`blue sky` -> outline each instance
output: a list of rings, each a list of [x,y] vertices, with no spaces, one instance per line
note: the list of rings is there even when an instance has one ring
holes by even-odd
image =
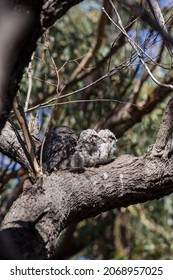
[[[160,0],[158,1],[161,6],[163,6],[168,5],[169,7],[169,5],[172,6],[173,6],[173,1],[171,0]]]

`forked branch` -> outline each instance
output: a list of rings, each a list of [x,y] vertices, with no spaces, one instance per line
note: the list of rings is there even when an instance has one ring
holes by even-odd
[[[3,244],[5,247],[5,238],[9,238],[13,245],[21,259],[27,254],[27,259],[46,258],[51,258],[56,248],[58,237],[63,229],[81,220],[118,207],[125,207],[134,204],[160,198],[173,192],[173,158],[154,156],[150,150],[149,152],[140,157],[135,157],[128,155],[123,155],[114,160],[112,163],[95,168],[89,168],[84,172],[79,174],[70,172],[66,170],[57,172],[45,177],[34,185],[32,185],[28,182],[25,183],[24,190],[21,196],[17,199],[4,219],[1,228],[1,236],[3,239]],[[163,151],[167,150],[167,141],[172,125],[173,99],[171,99],[165,111],[156,143],[155,145],[160,147],[159,141],[160,137],[165,145],[162,145]],[[32,239],[37,246],[37,250],[31,249],[31,243],[28,241]],[[166,123],[169,127],[166,131]]]

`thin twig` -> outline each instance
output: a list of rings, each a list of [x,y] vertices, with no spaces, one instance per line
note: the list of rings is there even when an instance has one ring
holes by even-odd
[[[60,105],[72,104],[79,103],[89,103],[106,102],[112,102],[122,104],[127,104],[129,103],[134,106],[140,107],[141,106],[137,106],[137,105],[130,102],[117,100],[118,99],[98,98],[94,99],[90,99],[86,100],[87,99],[77,100],[73,100],[61,102],[57,103]],[[56,101],[56,99],[54,98],[50,100],[41,104],[35,106],[28,109],[27,112],[30,112],[34,110],[43,108],[54,107],[56,103],[51,103],[54,101]]]
[[[151,72],[149,68],[146,64],[143,58],[142,57],[141,52],[147,56],[147,57],[151,59],[139,45],[128,35],[123,26],[122,23],[120,24],[121,19],[115,6],[112,2],[111,0],[110,0],[111,4],[112,4],[117,15],[120,26],[113,21],[113,20],[103,8],[103,10],[111,21],[127,38],[129,42],[133,48],[136,52],[142,64],[150,76],[153,81],[158,85],[162,87],[170,88],[173,89],[173,85],[169,84],[164,84],[157,80]]]
[[[40,168],[37,162],[34,149],[31,135],[30,135],[26,120],[25,115],[23,108],[20,104],[18,98],[16,97],[14,102],[13,105],[13,109],[15,113],[17,119],[21,127],[23,135],[27,148],[29,155],[33,164],[34,169],[34,173],[37,175],[40,175]]]
[[[24,110],[26,112],[28,108],[29,104],[30,96],[31,96],[32,86],[32,80],[33,74],[32,65],[35,53],[33,53],[31,59],[31,60],[28,67],[28,88],[27,95],[25,103]]]
[[[87,55],[84,58],[80,63],[78,67],[74,70],[70,78],[70,80],[74,80],[79,74],[89,66],[94,58],[98,52],[102,44],[104,36],[107,19],[104,13],[102,12],[100,17],[98,25],[96,38],[94,42],[88,51]],[[110,10],[110,6],[111,7],[107,0],[104,0],[103,2],[103,6]]]
[[[46,135],[45,133],[41,146],[40,150],[39,161],[42,174],[43,172],[43,154],[44,144],[46,139]]]

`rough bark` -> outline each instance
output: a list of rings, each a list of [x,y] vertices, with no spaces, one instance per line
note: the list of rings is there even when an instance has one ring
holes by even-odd
[[[0,131],[3,128],[11,110],[14,97],[16,94],[19,87],[19,83],[22,77],[25,68],[28,64],[31,58],[32,54],[36,47],[36,43],[38,39],[48,27],[50,27],[54,22],[65,14],[69,8],[82,1],[80,0],[36,0],[38,1],[32,0],[5,0],[0,2],[0,50],[1,48],[0,57]]]
[[[126,206],[137,203],[160,198],[173,192],[173,160],[162,160],[158,157],[153,159],[148,155],[137,158],[127,155],[123,155],[109,165],[89,169],[82,174],[76,174],[60,171],[43,179],[43,183],[32,185],[28,183],[19,199],[15,201],[12,207],[2,223],[1,232],[1,236],[9,237],[17,254],[20,258],[33,259],[46,259],[51,257],[55,250],[59,234],[66,227],[76,222],[88,217],[94,216],[102,212],[118,207]],[[31,241],[37,246],[31,245]],[[15,252],[13,258],[17,257]]]
[[[0,235],[1,239],[1,258],[43,259],[47,259],[51,258],[55,250],[59,234],[65,228],[85,218],[93,216],[105,211],[118,207],[126,206],[137,203],[160,198],[173,192],[173,157],[168,158],[167,155],[169,151],[169,141],[172,130],[173,118],[172,110],[173,106],[171,99],[165,112],[155,145],[150,151],[141,157],[135,157],[128,155],[122,155],[110,164],[96,168],[90,168],[80,174],[67,171],[58,171],[48,176],[44,175],[33,186],[30,181],[26,181],[23,192],[19,198],[15,201],[2,223]],[[23,72],[24,67],[28,64],[32,53],[35,48],[37,40],[45,30],[59,18],[72,6],[82,1],[57,1],[49,0],[31,1],[8,0],[0,2],[8,6],[6,11],[0,7],[0,19],[2,24],[3,13],[8,18],[15,11],[15,20],[17,15],[19,20],[14,21],[19,30],[18,34],[10,39],[13,31],[13,27],[10,23],[9,29],[9,33],[2,33],[6,25],[0,24],[0,47],[11,46],[0,54],[0,71],[5,68],[4,75],[0,75],[0,129],[3,127],[7,118]],[[14,155],[19,162],[28,168],[26,159],[22,154],[22,149],[18,153],[15,145],[15,151]],[[30,16],[22,18],[23,12]]]
[[[28,154],[25,143],[17,130],[16,129],[16,134],[14,131],[12,127],[9,122],[7,122],[0,136],[0,152],[1,152],[6,155],[10,158],[22,165],[28,172],[33,179],[35,177],[33,173],[32,163],[31,162],[29,156],[27,157]]]
[[[135,157],[128,155],[123,155],[119,157],[111,163],[97,168],[90,168],[80,174],[67,171],[58,171],[50,175],[39,178],[38,182],[33,185],[28,181],[25,184],[23,192],[19,198],[15,201],[10,210],[4,219],[1,228],[1,239],[6,249],[6,240],[11,242],[10,258],[14,258],[39,259],[44,259],[51,258],[55,250],[59,235],[63,229],[85,218],[90,217],[117,207],[126,207],[129,205],[154,199],[158,199],[173,192],[173,157],[167,157],[170,148],[169,141],[171,134],[173,123],[173,99],[171,99],[168,104],[164,114],[155,144],[146,154],[140,157]],[[5,257],[7,257],[7,249],[5,250]],[[33,244],[31,247],[31,239]]]

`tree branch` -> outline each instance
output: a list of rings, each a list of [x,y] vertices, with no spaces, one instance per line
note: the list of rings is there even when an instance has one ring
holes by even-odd
[[[4,219],[1,228],[1,237],[5,246],[4,236],[9,238],[13,245],[15,251],[20,257],[30,259],[51,258],[56,248],[58,237],[63,229],[81,220],[118,207],[124,207],[141,202],[160,198],[173,192],[173,158],[161,157],[153,155],[153,150],[140,157],[135,157],[128,155],[122,155],[110,164],[102,166],[98,168],[89,168],[83,173],[78,174],[67,171],[59,171],[48,176],[41,178],[33,187],[30,182],[26,181],[22,195],[15,201],[10,210]],[[159,142],[160,136],[165,146],[161,148],[163,152],[168,154],[169,148],[166,142],[169,138],[173,124],[172,120],[173,100],[172,98],[165,111],[161,124],[160,131],[156,143],[156,147]],[[30,240],[37,244],[37,250],[32,250]],[[169,129],[166,131],[166,124]]]
[[[59,234],[66,227],[76,222],[88,217],[94,216],[104,211],[107,211],[113,208],[120,207],[147,201],[165,196],[173,192],[172,175],[173,177],[173,161],[162,162],[158,157],[152,160],[146,155],[139,158],[123,155],[109,165],[89,169],[83,174],[76,174],[60,171],[45,178],[40,190],[38,184],[31,186],[25,186],[23,193],[20,197],[13,205],[5,219],[1,228],[2,234],[8,234],[15,245],[19,244],[17,250],[24,259],[26,251],[28,255],[25,257],[31,259],[44,258],[50,258],[54,252]],[[35,241],[37,245],[37,250],[31,250],[31,245],[29,240]],[[39,221],[35,223],[37,217],[45,213]]]
[[[137,2],[133,0],[124,0],[124,4],[127,5],[135,16],[140,16],[142,20],[148,24],[149,25],[161,35],[164,41],[165,42],[171,46],[173,45],[173,39],[160,25],[157,21],[153,20],[153,19],[150,15],[146,10],[145,8],[141,8]]]
[[[148,4],[153,15],[160,28],[164,30],[165,33],[169,36],[165,21],[163,16],[159,5],[157,0],[147,0]],[[166,39],[165,43],[169,53],[172,60],[173,62],[173,45],[167,40]]]
[[[33,172],[38,176],[40,175],[40,168],[36,158],[36,153],[34,143],[28,127],[25,115],[23,108],[20,104],[18,98],[16,98],[14,103],[13,105],[13,109],[15,113],[17,119],[21,127],[23,135],[27,149],[29,158],[29,162],[31,163],[31,167],[33,168]]]
[[[76,79],[78,76],[82,71],[87,69],[93,60],[96,56],[102,44],[103,38],[104,38],[105,28],[107,20],[107,18],[103,12],[102,11],[98,25],[96,40],[95,41],[90,48],[88,52],[82,60],[78,66],[73,72],[70,78],[70,81]],[[111,6],[110,5],[107,0],[104,0],[103,3],[103,8],[104,6],[106,10],[110,11]]]
[[[27,153],[28,154],[26,149],[25,144],[20,135],[16,134],[12,128],[9,122],[7,122],[0,136],[0,151],[7,156],[20,164],[27,170],[32,178],[35,178],[31,164],[31,163],[27,157]],[[20,136],[20,140],[19,138]],[[21,142],[22,140],[22,144]]]

